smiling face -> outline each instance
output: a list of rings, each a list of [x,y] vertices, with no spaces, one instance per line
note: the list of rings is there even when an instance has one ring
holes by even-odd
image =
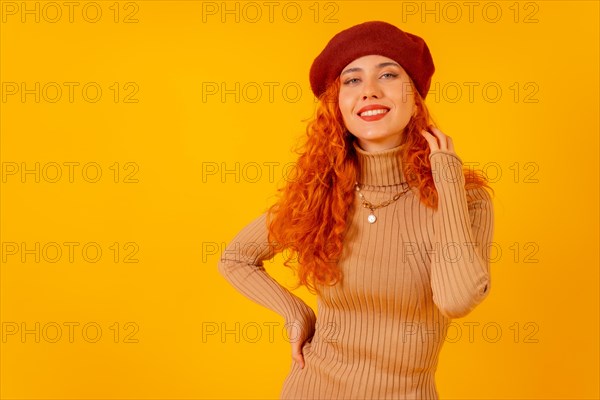
[[[392,59],[378,55],[368,55],[356,59],[344,67],[340,75],[340,88],[338,100],[340,110],[347,130],[356,137],[360,147],[367,151],[378,151],[398,146],[401,142],[403,132],[415,110],[414,89],[408,75],[402,67]]]

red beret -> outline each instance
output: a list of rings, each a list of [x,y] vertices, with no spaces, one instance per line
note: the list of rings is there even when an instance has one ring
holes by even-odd
[[[391,24],[381,21],[369,21],[351,27],[338,33],[331,39],[323,50],[314,60],[310,70],[310,82],[313,93],[318,97],[326,90],[327,86],[337,78],[345,66],[357,58],[368,55],[381,55],[397,61],[410,76],[422,98],[426,97],[435,68],[429,49],[423,39],[415,35],[403,31]]]

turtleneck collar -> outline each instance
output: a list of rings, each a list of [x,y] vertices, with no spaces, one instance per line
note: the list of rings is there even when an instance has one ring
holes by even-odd
[[[400,157],[401,150],[403,149],[403,145],[399,145],[393,148],[372,152],[364,150],[359,146],[355,139],[353,143],[358,162],[358,182],[363,185],[382,186],[386,186],[397,185],[406,182],[402,169],[402,163]]]

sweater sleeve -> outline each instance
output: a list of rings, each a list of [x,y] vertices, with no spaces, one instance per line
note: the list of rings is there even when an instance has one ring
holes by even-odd
[[[468,314],[487,297],[491,288],[491,281],[488,249],[493,237],[494,221],[493,205],[491,197],[483,187],[465,190],[465,180],[462,160],[453,152],[442,150],[436,150],[429,155],[434,181],[438,195],[438,208],[435,213],[434,219],[436,251],[431,263],[431,281],[434,303],[447,318],[461,318]]]
[[[266,218],[266,211],[253,220],[240,231],[225,248],[218,263],[218,269],[221,275],[235,288],[242,294],[251,300],[277,313],[285,318],[286,324],[298,321],[306,321],[313,311],[304,301],[280,284],[266,272],[263,266],[263,261],[272,259],[275,255],[273,246],[268,240],[268,234]]]

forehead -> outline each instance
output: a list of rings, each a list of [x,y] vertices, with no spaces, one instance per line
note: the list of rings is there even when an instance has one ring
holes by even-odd
[[[342,68],[341,74],[347,71],[345,70],[352,69],[354,70],[359,69],[368,69],[377,68],[383,65],[384,66],[392,64],[396,65],[403,70],[400,64],[394,60],[388,57],[380,55],[367,55],[355,59]]]

